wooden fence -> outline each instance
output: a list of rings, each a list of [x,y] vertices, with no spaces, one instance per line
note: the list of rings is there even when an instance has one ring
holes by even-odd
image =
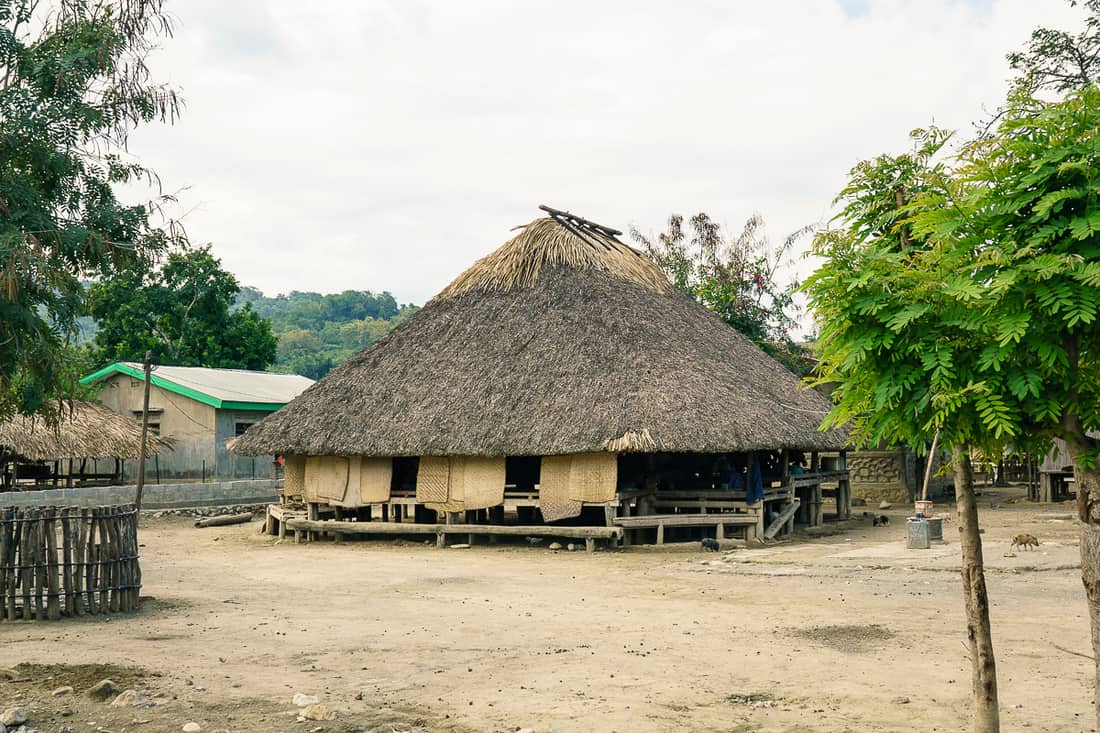
[[[61,617],[129,611],[137,608],[141,581],[136,530],[137,518],[135,505],[89,508],[67,507],[0,507],[0,620],[53,620]]]

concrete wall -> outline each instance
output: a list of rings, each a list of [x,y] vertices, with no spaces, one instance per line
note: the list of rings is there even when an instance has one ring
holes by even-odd
[[[201,478],[205,460],[207,476],[214,476],[216,471],[215,430],[215,408],[152,385],[150,391],[150,423],[159,423],[159,435],[174,439],[173,450],[165,450],[155,459],[147,460],[146,477],[154,477],[157,461],[161,478]],[[115,374],[99,383],[99,399],[104,405],[121,414],[140,421],[144,385],[143,381],[123,374]],[[125,475],[132,478],[135,474],[134,461],[127,461]]]
[[[227,449],[226,443],[236,436],[236,423],[256,423],[272,413],[265,411],[252,411],[219,409],[216,411],[214,440],[216,461],[216,475],[219,479],[256,478],[274,478],[273,456],[238,456]]]
[[[146,485],[143,494],[143,509],[159,509],[185,507],[267,503],[276,500],[276,489],[281,487],[282,481],[268,480]],[[133,503],[135,495],[135,486],[110,486],[106,487],[86,487],[75,489],[54,489],[39,491],[6,492],[0,493],[0,506],[101,506]]]

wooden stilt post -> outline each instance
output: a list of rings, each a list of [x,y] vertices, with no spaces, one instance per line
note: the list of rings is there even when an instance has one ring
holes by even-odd
[[[837,469],[842,475],[838,482],[837,497],[837,502],[838,518],[844,520],[850,519],[851,513],[851,490],[850,481],[847,474],[846,450],[840,450]]]

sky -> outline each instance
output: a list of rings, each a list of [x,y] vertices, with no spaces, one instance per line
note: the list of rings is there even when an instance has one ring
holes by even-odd
[[[193,244],[211,243],[226,270],[269,295],[292,291],[390,290],[400,302],[423,303],[478,258],[506,242],[513,227],[540,216],[539,203],[561,208],[625,231],[658,232],[671,214],[704,212],[735,230],[755,211],[763,216],[774,241],[807,224],[825,224],[848,171],[861,159],[906,150],[909,130],[932,123],[965,131],[1003,99],[1010,73],[1003,55],[1022,46],[1037,25],[1078,29],[1082,15],[1064,0],[687,0],[672,2],[385,0],[177,0],[169,4],[177,30],[148,61],[154,77],[178,87],[187,105],[176,125],[142,127],[130,139],[130,151],[180,197],[178,212]],[[813,262],[800,261],[788,271],[792,277],[811,271]]]

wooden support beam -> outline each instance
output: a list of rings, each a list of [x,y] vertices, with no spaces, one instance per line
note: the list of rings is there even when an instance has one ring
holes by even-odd
[[[619,539],[623,533],[622,527],[590,527],[530,525],[426,524],[403,523],[399,525],[377,522],[359,522],[292,518],[286,520],[287,529],[348,534],[466,534],[512,536],[536,536],[587,539]]]
[[[763,537],[767,539],[773,539],[780,530],[794,515],[798,511],[800,504],[800,500],[796,498],[793,502],[784,509],[768,526],[764,532]]]

